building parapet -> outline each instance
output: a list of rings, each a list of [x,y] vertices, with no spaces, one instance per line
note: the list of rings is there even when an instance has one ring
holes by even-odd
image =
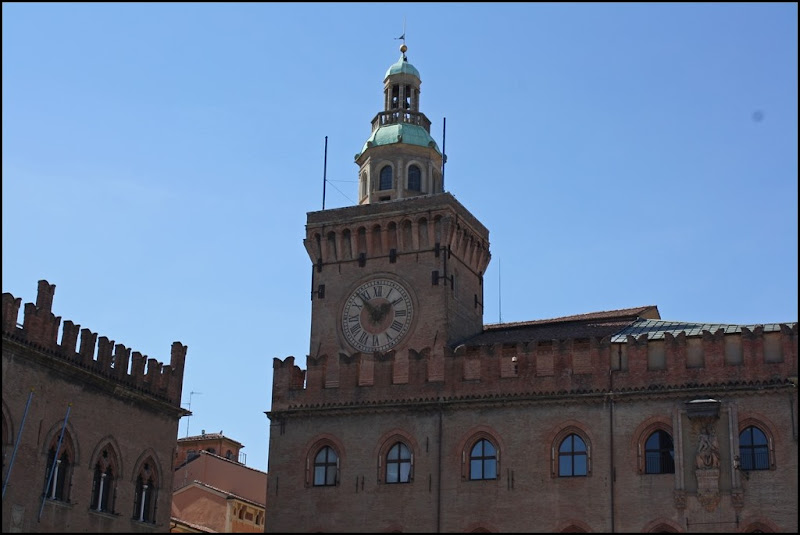
[[[734,333],[704,331],[696,336],[665,333],[662,339],[650,340],[647,335],[629,336],[618,342],[612,342],[612,336],[566,339],[531,340],[526,342],[461,345],[455,348],[411,348],[387,353],[322,355],[308,358],[306,371],[296,365],[294,356],[273,360],[272,411],[317,406],[339,406],[453,397],[483,397],[560,394],[584,392],[617,392],[689,387],[713,387],[717,385],[791,383],[791,378],[797,376],[798,328],[796,323],[777,324],[778,329],[748,328],[744,326]]]
[[[104,336],[98,338],[97,334],[68,320],[64,321],[60,344],[57,339],[62,317],[52,314],[52,304],[56,286],[40,279],[36,303],[26,303],[24,307],[24,319],[21,326],[17,323],[22,300],[5,291],[2,296],[2,321],[3,337],[45,352],[49,355],[109,379],[168,402],[176,407],[180,407],[183,377],[187,347],[176,341],[172,345],[169,365],[118,344]],[[81,340],[78,346],[79,331]]]

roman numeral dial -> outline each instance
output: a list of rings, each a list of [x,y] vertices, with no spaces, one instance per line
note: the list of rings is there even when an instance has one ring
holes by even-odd
[[[342,315],[342,333],[349,344],[359,352],[385,352],[398,344],[410,329],[414,311],[411,297],[403,285],[392,279],[378,278],[362,284],[353,290],[345,302]]]

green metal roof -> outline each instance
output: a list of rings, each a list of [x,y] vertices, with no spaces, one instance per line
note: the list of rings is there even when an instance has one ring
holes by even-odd
[[[390,76],[390,75],[403,73],[407,74],[411,74],[420,79],[419,71],[404,58],[404,56],[401,56],[398,61],[389,68],[386,73],[385,78]]]
[[[441,154],[437,144],[426,130],[421,126],[404,123],[385,125],[375,130],[365,143],[360,153],[356,155],[356,159],[370,147],[387,145],[397,143],[402,143],[416,145],[424,147],[431,147]]]
[[[763,327],[764,332],[781,332],[781,324],[773,323],[754,325],[716,324],[643,319],[635,322],[615,334],[611,339],[612,343],[626,342],[628,336],[638,337],[644,334],[651,340],[663,340],[666,332],[676,336],[684,332],[686,336],[701,336],[705,330],[712,334],[720,330],[726,334],[741,333],[743,327],[751,331],[759,327]],[[784,325],[792,325],[795,323],[787,323]]]

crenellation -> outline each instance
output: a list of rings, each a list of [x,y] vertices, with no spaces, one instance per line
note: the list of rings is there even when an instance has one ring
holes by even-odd
[[[16,330],[17,326],[19,310],[21,305],[21,298],[16,298],[11,294],[5,291],[2,295],[2,327],[5,332],[13,332]]]
[[[145,382],[149,384],[151,389],[157,390],[160,382],[160,377],[161,373],[162,363],[157,361],[155,358],[147,358],[147,372],[145,378]]]
[[[97,359],[94,363],[94,369],[100,373],[107,374],[111,372],[112,354],[114,341],[110,340],[105,336],[101,336],[98,341]]]
[[[326,354],[315,358],[311,356],[307,357],[306,384],[306,389],[310,391],[317,391],[324,388],[326,378],[325,365],[327,358]]]
[[[746,371],[759,364],[759,354],[764,360],[768,360],[764,352],[765,346],[764,333],[763,326],[756,326],[752,331],[746,327],[742,327],[741,341],[742,345],[743,361],[743,366]]]
[[[795,363],[794,374],[797,375],[797,367],[796,367],[798,352],[798,326],[795,322],[791,327],[785,324],[780,325],[782,337],[781,338],[781,355],[784,362],[788,360]]]
[[[128,370],[131,350],[127,348],[122,344],[116,344],[112,363],[113,373],[117,379],[126,379],[128,375]]]
[[[449,210],[443,212],[441,206],[434,206],[435,210],[429,208],[414,215],[399,212],[390,214],[374,221],[371,227],[356,224],[352,221],[337,222],[336,218],[316,226],[308,226],[303,244],[313,264],[322,264],[356,261],[362,252],[367,258],[387,256],[392,248],[398,254],[407,254],[430,249],[437,243],[450,247],[451,253],[456,255],[476,272],[483,272],[489,259],[485,237],[480,237],[476,230],[459,222],[459,218]]]
[[[409,348],[407,352],[408,374],[407,380],[403,384],[420,385],[425,384],[428,380],[429,368],[430,348],[424,348],[419,351]]]
[[[24,307],[24,321],[21,329],[17,328],[18,314],[22,300],[8,293],[3,293],[2,322],[4,331],[24,341],[50,350],[54,356],[103,377],[142,389],[146,392],[159,397],[167,397],[172,404],[179,406],[186,351],[186,347],[177,342],[173,343],[170,366],[164,366],[155,359],[150,359],[147,380],[144,376],[145,357],[137,352],[133,354],[133,364],[128,372],[131,351],[121,344],[117,344],[105,336],[101,336],[69,320],[64,320],[60,343],[58,337],[61,318],[51,313],[55,287],[42,279],[38,285],[36,304],[26,303]]]
[[[445,360],[444,351],[439,345],[432,348],[426,348],[427,352],[423,353],[426,357],[425,361],[427,366],[427,381],[432,383],[435,382],[446,382],[445,371]]]
[[[49,313],[52,311],[52,305],[56,286],[50,284],[45,280],[38,281],[38,286],[36,302],[36,308]]]
[[[392,362],[391,370],[392,374],[391,381],[392,384],[407,384],[409,381],[410,372],[409,374],[409,353],[411,350],[394,353],[394,358]]]
[[[32,303],[26,303],[24,307],[23,335],[31,341],[41,345],[49,349],[55,349],[57,344],[58,331],[60,324],[61,318],[52,314],[49,308],[42,308],[38,307]],[[48,303],[45,299],[44,304]]]
[[[470,395],[562,392],[604,390],[613,386],[613,390],[636,390],[693,384],[771,381],[776,376],[797,374],[797,327],[787,326],[780,331],[765,333],[763,329],[743,330],[742,333],[706,332],[699,336],[665,333],[663,340],[648,340],[648,335],[628,336],[624,343],[612,343],[609,336],[571,339],[536,340],[523,342],[462,345],[454,349],[429,347],[376,354],[339,354],[338,358],[330,359],[325,355],[307,359],[309,369],[301,370],[290,356],[284,361],[274,359],[273,408],[279,408],[288,398],[301,405],[313,402],[338,403],[396,398],[412,399],[423,397],[433,384],[441,382],[446,391],[459,391]],[[727,340],[743,346],[748,359],[759,358],[759,365],[744,366],[725,363],[723,350]],[[757,353],[771,334],[779,336],[775,343],[786,355],[786,359],[764,368],[764,355]],[[705,366],[693,366],[690,349],[694,342],[705,351],[713,353],[700,355]],[[611,384],[608,373],[617,369]],[[627,357],[619,367],[618,361],[624,353]]]
[[[358,357],[357,373],[358,377],[358,386],[373,386],[375,383],[375,367],[374,354],[368,354],[360,353]]]
[[[69,320],[65,320],[63,325],[61,343],[60,345],[61,349],[68,358],[74,361],[77,361],[77,345],[80,327],[80,326]]]
[[[85,367],[89,367],[94,359],[94,355],[97,339],[97,334],[92,332],[87,328],[81,329],[80,344],[78,359],[79,364]]]
[[[142,387],[144,383],[144,377],[146,357],[137,351],[132,352],[131,373],[131,380],[136,387]]]
[[[703,347],[704,361],[706,369],[714,369],[724,367],[724,349],[723,342],[724,331],[719,329],[713,333],[707,330],[702,330]]]

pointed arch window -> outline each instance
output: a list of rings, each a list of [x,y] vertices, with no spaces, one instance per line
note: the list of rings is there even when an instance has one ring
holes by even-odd
[[[669,433],[663,430],[657,430],[650,435],[645,444],[645,474],[670,474],[674,473],[674,452],[673,441]]]
[[[66,450],[62,448],[57,460],[55,460],[56,451],[56,447],[52,446],[49,450],[47,468],[45,475],[46,495],[48,499],[62,501],[68,501],[68,496],[69,482],[71,477],[72,465],[70,455]]]
[[[569,435],[561,442],[558,452],[558,473],[559,477],[564,477],[587,476],[588,471],[587,464],[588,454],[585,441],[575,433]]]
[[[488,439],[482,438],[475,443],[470,452],[470,461],[469,476],[470,480],[492,480],[497,478],[497,451],[495,446]]]
[[[421,172],[420,168],[416,165],[411,165],[408,170],[408,189],[411,191],[421,191]]]
[[[770,467],[770,457],[769,446],[766,434],[762,430],[755,426],[749,426],[741,432],[739,438],[740,464],[741,470],[749,471],[752,470],[768,470]]]
[[[315,457],[314,464],[314,473],[313,486],[335,486],[338,479],[338,465],[339,463],[338,456],[331,446],[324,446],[318,452]]]
[[[44,475],[44,494],[48,499],[69,502],[70,493],[75,455],[71,435],[67,429],[62,429],[52,437],[48,452],[46,468]]]
[[[156,506],[158,493],[157,476],[151,461],[144,463],[136,478],[134,512],[133,518],[141,522],[155,523]]]
[[[407,445],[402,442],[396,442],[390,449],[386,457],[386,483],[409,483],[411,480],[412,461],[413,457],[411,452]]]
[[[101,452],[95,465],[93,478],[92,489],[91,508],[96,511],[113,513],[114,509],[114,502],[116,478],[116,457],[110,448],[106,447]]]
[[[380,172],[379,189],[382,190],[392,190],[392,169],[390,165],[387,165],[382,168]]]

